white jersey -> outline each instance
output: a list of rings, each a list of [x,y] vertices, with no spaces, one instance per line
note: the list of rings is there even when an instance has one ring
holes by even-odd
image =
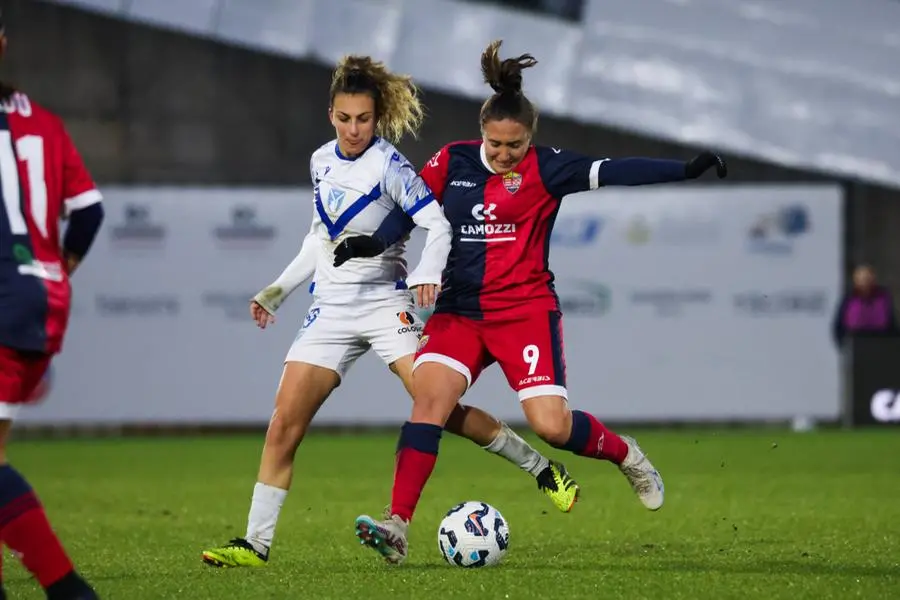
[[[450,251],[451,229],[432,193],[411,164],[392,144],[381,138],[375,138],[369,148],[356,158],[350,159],[341,154],[336,140],[327,143],[312,154],[310,170],[314,187],[312,224],[298,255],[277,280],[257,297],[265,309],[274,310],[299,285],[315,272],[315,300],[320,303],[345,304],[396,297],[399,290],[427,283],[439,284]],[[399,208],[407,213],[417,225],[429,230],[420,263],[411,273],[407,272],[404,241],[397,242],[377,257],[352,259],[339,267],[333,267],[335,247],[346,237],[375,234],[389,213]]]

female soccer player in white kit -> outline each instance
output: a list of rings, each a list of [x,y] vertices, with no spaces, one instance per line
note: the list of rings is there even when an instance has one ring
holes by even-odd
[[[274,313],[287,297],[315,272],[314,301],[287,355],[267,434],[251,505],[246,536],[202,553],[203,562],[217,567],[260,566],[266,565],[277,519],[291,483],[294,455],[313,417],[356,360],[371,347],[400,379],[411,394],[413,360],[422,328],[410,288],[414,288],[421,307],[433,304],[450,248],[451,229],[430,189],[388,139],[397,141],[407,132],[415,135],[424,115],[417,90],[409,78],[389,72],[384,66],[368,57],[348,56],[334,70],[330,94],[329,117],[337,136],[314,152],[310,166],[314,189],[314,219],[299,253],[277,280],[260,292],[251,303],[251,315],[261,329],[274,321]],[[571,510],[580,489],[561,464],[548,460],[505,425],[478,408],[457,405],[445,428],[503,457],[535,477],[539,488],[564,512]],[[410,219],[428,231],[420,264],[408,275],[398,219]],[[371,258],[354,258],[337,269],[335,251],[345,239],[363,236],[384,241],[382,247],[370,250]]]

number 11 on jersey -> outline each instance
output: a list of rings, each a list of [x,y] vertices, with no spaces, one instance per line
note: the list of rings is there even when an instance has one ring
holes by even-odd
[[[23,136],[14,144],[10,131],[4,129],[0,134],[0,179],[2,186],[3,206],[12,235],[31,237],[23,206],[23,191],[19,175],[18,160],[23,160],[26,168],[30,214],[37,235],[44,239],[48,238],[48,196],[45,178],[44,151],[44,141],[42,137],[34,135]],[[18,269],[19,273],[51,281],[63,281],[63,275],[60,265],[42,263],[36,260],[26,246],[15,244],[13,251],[19,264]]]
[[[40,235],[46,238],[48,234],[47,217],[47,189],[44,177],[44,145],[41,136],[28,135],[19,139],[14,148],[10,131],[0,131],[0,177],[2,181],[3,203],[13,235],[28,235],[27,223],[21,205],[21,188],[16,154],[25,163],[28,181],[31,217]]]

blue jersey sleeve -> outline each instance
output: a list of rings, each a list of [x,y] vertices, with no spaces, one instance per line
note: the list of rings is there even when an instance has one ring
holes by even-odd
[[[597,178],[599,186],[638,186],[682,181],[686,179],[686,167],[684,162],[679,160],[659,159],[632,157],[634,158],[608,159],[599,162],[597,169]]]
[[[567,195],[598,188],[596,182],[592,183],[591,174],[597,159],[573,152],[556,148],[535,146],[541,179],[548,192],[555,198],[561,198]]]
[[[682,181],[686,179],[685,163],[679,160],[659,159],[638,157],[617,159],[598,159],[572,152],[555,148],[537,147],[539,168],[544,185],[553,196],[559,198],[569,194],[593,190],[603,186],[635,186]]]

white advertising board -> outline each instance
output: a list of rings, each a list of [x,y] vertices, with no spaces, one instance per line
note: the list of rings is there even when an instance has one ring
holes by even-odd
[[[798,416],[836,418],[839,411],[838,356],[829,339],[829,323],[841,287],[842,195],[837,186],[669,186],[603,190],[565,198],[551,246],[551,262],[563,306],[570,402],[604,419],[633,421],[778,419]],[[21,413],[23,424],[208,424],[263,423],[269,418],[283,358],[303,319],[311,297],[301,289],[280,309],[275,326],[260,332],[248,317],[248,299],[281,271],[297,252],[311,216],[309,189],[140,188],[105,188],[107,219],[92,252],[74,279],[73,314],[63,354],[55,360],[42,401]],[[408,415],[409,401],[401,385],[371,353],[360,360],[316,418],[322,424],[386,424],[402,422]],[[498,368],[490,368],[465,398],[509,421],[523,421],[517,401]],[[418,254],[423,236],[415,235],[409,251]]]

